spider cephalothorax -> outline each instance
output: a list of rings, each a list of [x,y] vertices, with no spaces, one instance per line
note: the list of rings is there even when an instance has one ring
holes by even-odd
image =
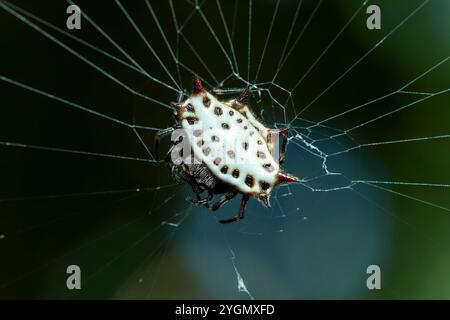
[[[278,165],[284,161],[288,133],[288,129],[270,129],[261,124],[253,115],[248,108],[248,90],[244,91],[238,98],[222,102],[203,88],[201,82],[194,77],[194,91],[186,100],[172,104],[176,118],[182,128],[181,133],[172,136],[174,143],[165,160],[175,179],[180,182],[184,181],[190,184],[197,197],[194,203],[204,205],[214,211],[219,208],[239,193],[243,195],[239,214],[228,220],[221,220],[222,224],[242,219],[249,197],[253,196],[268,206],[270,193],[279,183],[298,182],[297,178],[284,172]],[[214,204],[209,203],[215,194],[225,194]],[[200,195],[205,191],[209,194],[207,198],[201,199]]]

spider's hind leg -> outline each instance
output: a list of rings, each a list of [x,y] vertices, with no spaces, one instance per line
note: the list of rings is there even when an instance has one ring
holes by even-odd
[[[230,191],[221,197],[217,202],[212,205],[207,204],[208,209],[212,210],[210,211],[215,211],[217,210],[225,204],[236,196],[238,192],[236,191]]]
[[[219,222],[223,224],[227,224],[233,222],[241,220],[244,218],[245,214],[246,207],[249,199],[249,195],[245,194],[242,197],[240,205],[239,214],[236,216],[235,216],[232,218],[224,220],[220,220]]]

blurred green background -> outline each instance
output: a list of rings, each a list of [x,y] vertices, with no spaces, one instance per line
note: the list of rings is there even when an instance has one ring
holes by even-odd
[[[364,147],[363,144],[450,134],[450,93],[438,95],[389,114],[427,95],[396,93],[323,124],[343,131],[380,116],[387,115],[340,138],[326,140],[315,145],[328,154],[356,146],[362,146],[327,160],[328,169],[346,176],[323,175],[322,160],[304,149],[299,138],[293,138],[288,146],[286,170],[304,179],[318,177],[307,184],[280,188],[273,196],[271,210],[252,200],[245,221],[223,226],[217,219],[234,215],[237,200],[213,215],[203,208],[191,207],[186,198],[192,195],[187,186],[176,186],[162,163],[35,149],[33,145],[144,159],[150,158],[135,132],[124,126],[1,80],[0,85],[0,255],[0,298],[174,299],[179,298],[243,299],[254,298],[283,299],[450,299],[450,199],[448,186],[379,185],[393,192],[358,183],[350,189],[329,190],[349,185],[350,180],[399,181],[449,185],[450,140],[438,139]],[[16,13],[19,7],[43,20],[28,19],[41,28],[40,33],[0,8],[1,75],[125,122],[162,129],[175,124],[170,109],[134,95],[41,33],[45,31],[137,92],[164,103],[176,100],[178,93],[67,36],[73,35],[129,63],[123,50],[153,76],[174,87],[172,76],[180,87],[190,91],[192,71],[204,79],[205,86],[217,86],[225,79],[224,87],[245,87],[240,77],[270,90],[251,96],[251,108],[269,125],[289,123],[302,108],[308,107],[292,125],[291,133],[307,134],[305,119],[314,123],[394,92],[416,79],[404,91],[434,93],[450,88],[450,19],[450,2],[446,0],[370,1],[362,7],[363,1],[288,1],[251,1],[252,31],[249,39],[249,1],[200,1],[202,11],[196,11],[191,0],[150,1],[154,16],[143,1],[121,1],[157,56],[153,54],[114,1],[77,1],[78,6],[114,41],[114,45],[83,17],[81,30],[66,30],[66,1],[0,1]],[[73,263],[82,269],[82,291],[66,290],[66,268]],[[382,30],[367,30],[365,8],[372,3],[381,7]],[[371,291],[366,288],[367,266],[374,264],[381,266],[383,289]],[[137,129],[139,136],[152,151],[154,131]],[[228,36],[232,42],[239,70],[233,76],[226,55],[233,57]],[[316,126],[310,137],[328,137],[337,131]],[[274,76],[288,36],[287,59],[275,80]],[[167,42],[181,63],[177,68]],[[276,13],[270,38],[266,41],[275,9]],[[67,34],[59,33],[41,21],[58,27]],[[249,295],[237,284],[241,276]],[[21,143],[22,147],[6,146],[6,142]],[[164,151],[170,146],[168,139],[164,140]],[[298,8],[297,21],[289,32]],[[308,187],[330,191],[312,191]]]

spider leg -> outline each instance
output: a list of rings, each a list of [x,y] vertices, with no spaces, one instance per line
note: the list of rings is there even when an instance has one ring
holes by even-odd
[[[217,210],[225,204],[232,199],[237,195],[238,191],[231,191],[222,196],[217,202],[212,205],[209,205],[208,203],[207,207],[212,211],[216,211]]]
[[[202,200],[199,194],[196,194],[197,199],[193,200],[191,200],[193,204],[198,205],[205,205],[207,208],[209,204],[209,201],[213,198],[214,194],[210,191],[208,191],[208,196]]]
[[[168,127],[170,128],[162,129],[156,132],[154,139],[154,145],[155,159],[158,160],[159,160],[159,147],[161,138],[166,136],[175,130],[174,129],[173,127],[172,127]]]
[[[245,212],[246,207],[249,199],[249,195],[245,194],[244,194],[241,199],[240,207],[238,215],[232,218],[224,220],[220,220],[220,223],[225,224],[227,224],[233,222],[238,221],[244,218]]]
[[[245,88],[214,88],[211,90],[214,94],[219,95],[225,95],[232,94],[241,93],[245,91]]]
[[[187,175],[186,177],[187,179],[186,181],[191,185],[191,189],[192,189],[196,196],[196,199],[190,199],[190,200],[193,204],[198,205],[203,204],[203,201],[205,201],[205,199],[203,199],[199,196],[203,193],[203,190],[199,184],[191,177]]]

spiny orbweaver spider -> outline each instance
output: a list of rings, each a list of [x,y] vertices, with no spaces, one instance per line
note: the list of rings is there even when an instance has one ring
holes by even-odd
[[[279,166],[285,159],[285,152],[288,136],[288,129],[270,129],[261,124],[250,111],[248,107],[248,89],[244,90],[238,98],[221,102],[213,95],[204,89],[199,79],[194,77],[194,91],[185,101],[171,103],[179,127],[166,129],[155,136],[155,153],[158,154],[160,135],[172,132],[172,138],[173,144],[164,160],[175,180],[180,183],[184,182],[190,184],[197,198],[192,202],[198,205],[204,205],[214,212],[238,194],[242,194],[239,214],[230,219],[219,221],[223,223],[228,223],[244,219],[245,209],[250,196],[254,197],[261,201],[265,206],[270,207],[269,198],[271,191],[281,183],[299,182],[299,179],[283,171]],[[216,194],[224,194],[215,204],[209,204]],[[199,196],[205,191],[209,195],[203,199]]]

